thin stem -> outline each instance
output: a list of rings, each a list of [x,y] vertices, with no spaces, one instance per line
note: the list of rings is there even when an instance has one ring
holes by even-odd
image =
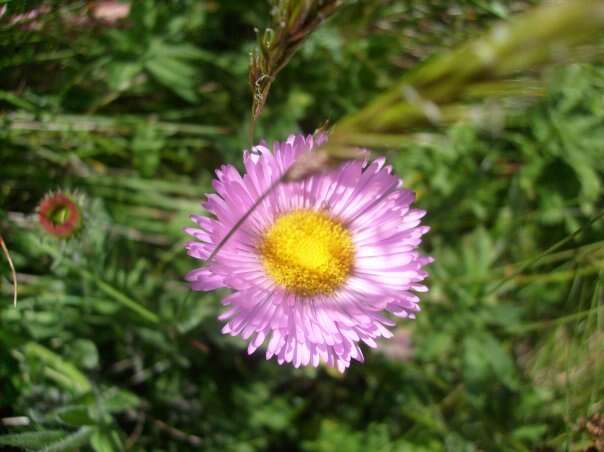
[[[279,184],[286,178],[289,173],[288,169],[266,189],[264,193],[260,196],[220,241],[211,253],[206,262],[209,263],[222,248],[232,236],[254,211]]]
[[[0,234],[0,246],[2,250],[8,261],[11,272],[12,279],[13,285],[13,304],[15,308],[17,304],[18,285],[16,271],[11,257],[8,248],[7,248],[2,236]]]
[[[152,323],[157,324],[160,322],[160,318],[141,304],[126,295],[106,282],[100,279],[90,272],[74,263],[69,261],[65,261],[65,265],[71,270],[77,273],[83,278],[94,282],[100,290],[125,307],[136,313],[144,319]],[[56,259],[57,258],[57,254],[51,247],[42,245],[43,248]]]
[[[487,294],[495,293],[499,289],[507,282],[517,277],[533,266],[543,258],[548,255],[556,251],[570,241],[574,240],[578,235],[584,231],[584,229],[592,225],[602,218],[604,217],[604,211],[602,211],[585,224],[576,230],[571,234],[560,241],[556,243],[521,267],[514,273],[504,278],[491,289]]]

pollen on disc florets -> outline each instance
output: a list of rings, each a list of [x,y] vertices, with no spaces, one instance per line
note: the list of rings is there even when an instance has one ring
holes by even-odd
[[[339,222],[322,212],[300,209],[280,216],[265,233],[259,246],[263,266],[270,277],[277,283],[289,291],[304,297],[332,293],[343,284],[351,273],[354,261],[354,248],[350,232]]]

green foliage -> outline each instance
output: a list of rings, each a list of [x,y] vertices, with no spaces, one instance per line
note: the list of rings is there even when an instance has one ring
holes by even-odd
[[[251,99],[248,83],[249,52],[257,44],[254,29],[270,26],[272,1],[135,1],[128,17],[114,23],[98,22],[82,2],[0,1],[8,7],[0,19],[0,230],[19,274],[19,303],[13,308],[9,266],[0,258],[0,445],[31,450],[167,450],[252,451],[256,450],[363,451],[583,450],[597,441],[580,420],[602,411],[604,368],[602,303],[604,299],[604,226],[603,213],[604,70],[600,63],[553,65],[534,73],[506,72],[506,85],[474,87],[461,104],[480,106],[481,116],[455,115],[437,127],[427,123],[387,142],[384,149],[395,170],[416,193],[432,229],[422,247],[435,258],[418,320],[398,322],[411,341],[404,359],[381,346],[343,376],[326,369],[293,369],[266,362],[261,354],[248,357],[242,340],[221,335],[218,315],[222,293],[191,293],[182,278],[197,263],[185,256],[183,228],[210,186],[213,170],[225,161],[241,165],[241,150],[248,146]],[[350,117],[406,76],[425,83],[415,64],[436,54],[449,55],[448,49],[477,38],[494,20],[511,20],[535,1],[348,1],[311,34],[275,79],[255,134],[271,140]],[[84,197],[82,233],[67,242],[47,237],[36,222],[35,207],[45,193],[54,188],[77,189]],[[28,26],[9,20],[43,3],[51,6]],[[519,60],[506,56],[497,63],[510,68]],[[449,67],[463,71],[465,61],[456,59]]]

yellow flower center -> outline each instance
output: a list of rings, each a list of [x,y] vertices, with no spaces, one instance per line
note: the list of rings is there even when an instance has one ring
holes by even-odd
[[[278,218],[266,232],[260,244],[259,248],[265,270],[275,282],[297,295],[308,296],[331,293],[342,285],[351,272],[354,258],[354,249],[350,232],[341,224],[324,213],[307,210],[296,210]]]

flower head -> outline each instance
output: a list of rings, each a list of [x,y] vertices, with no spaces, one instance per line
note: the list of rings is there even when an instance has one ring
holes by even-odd
[[[213,185],[216,192],[208,195],[204,207],[213,217],[193,215],[192,220],[199,226],[185,231],[196,239],[186,244],[189,255],[208,263],[186,275],[193,290],[206,291],[229,287],[233,292],[222,300],[227,308],[219,318],[225,322],[223,333],[249,339],[248,352],[253,353],[266,342],[266,358],[276,357],[279,363],[291,363],[296,367],[323,362],[344,372],[352,359],[363,360],[360,342],[376,348],[375,338],[393,336],[388,328],[396,325],[389,314],[412,318],[419,309],[417,292],[428,291],[421,282],[428,275],[422,268],[433,260],[416,250],[428,228],[420,224],[425,211],[410,208],[415,197],[380,159],[348,162],[334,169],[309,176],[302,180],[278,184],[257,206],[210,261],[216,247],[262,196],[288,170],[298,157],[314,152],[326,139],[325,135],[311,136],[291,135],[286,142],[275,143],[272,150],[263,143],[244,153],[245,175],[241,175],[233,166],[225,165],[219,169]]]
[[[382,354],[386,356],[389,360],[397,362],[406,362],[411,360],[415,354],[412,336],[412,331],[406,327],[402,326],[397,328],[393,331],[393,337],[388,342],[383,344],[380,350]]]
[[[92,4],[92,15],[97,19],[106,22],[107,24],[111,24],[128,16],[130,12],[130,4],[114,0],[103,0]]]
[[[76,200],[76,196],[68,193],[67,192],[52,192],[48,194],[43,198],[38,207],[38,217],[40,224],[45,231],[51,235],[60,238],[69,238],[79,231],[82,219],[81,208]]]

